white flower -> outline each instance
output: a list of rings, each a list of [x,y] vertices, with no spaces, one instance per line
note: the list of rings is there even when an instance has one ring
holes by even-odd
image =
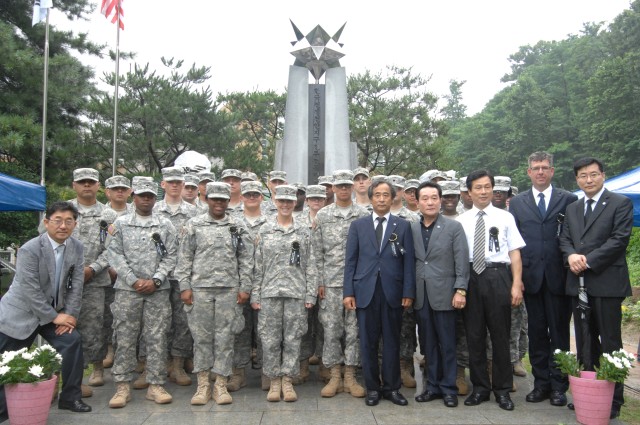
[[[56,353],[55,358],[57,360],[61,362],[62,360],[62,356],[60,354]]]
[[[42,351],[54,351],[55,353],[55,349],[52,346],[48,344],[45,344],[37,348],[37,350]]]
[[[27,348],[25,347],[22,348],[16,351],[16,355],[19,354],[21,354],[27,351]]]
[[[5,364],[9,363],[17,354],[17,352],[13,351],[8,351],[2,354],[2,362]]]
[[[628,359],[624,358],[620,359],[626,368],[631,368],[631,364]]]
[[[26,360],[32,360],[34,356],[32,355],[34,354],[27,352],[25,352],[21,354],[21,357]]]
[[[554,354],[559,354],[563,352],[559,349],[556,349],[554,352]]]
[[[42,367],[38,365],[32,365],[29,370],[29,373],[39,378],[40,377],[42,376],[43,372],[43,367]]]
[[[10,367],[6,366],[0,366],[0,375],[3,375],[11,370]]]

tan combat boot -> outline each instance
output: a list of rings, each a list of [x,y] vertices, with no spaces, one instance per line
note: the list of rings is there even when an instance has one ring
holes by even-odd
[[[518,361],[513,364],[513,374],[516,376],[522,377],[526,377],[527,376],[527,372],[523,364],[519,359]]]
[[[91,387],[87,385],[81,384],[81,397],[84,398],[92,397],[93,393],[93,391]]]
[[[158,404],[167,404],[172,402],[172,397],[165,389],[162,385],[150,384],[146,395],[146,399],[151,400]]]
[[[103,368],[110,368],[113,366],[114,356],[113,344],[108,344],[107,349],[107,353],[105,357],[102,362],[103,366]]]
[[[321,364],[321,358],[317,356],[314,353],[314,355],[310,357],[309,362],[310,365],[317,365]]]
[[[216,404],[221,405],[232,404],[232,397],[228,392],[226,387],[227,385],[227,377],[226,377],[217,374],[213,389],[213,393],[212,397]]]
[[[194,366],[193,359],[194,358],[185,358],[184,365],[184,369],[187,374],[189,374],[193,373]]]
[[[131,399],[131,392],[130,387],[128,382],[120,382],[116,384],[116,392],[114,396],[110,399],[109,404],[109,408],[121,408],[125,406]]]
[[[411,373],[412,369],[413,369],[413,365],[412,361],[401,359],[400,362],[401,375],[402,385],[407,388],[416,388],[417,383]]]
[[[197,380],[198,384],[196,392],[191,400],[191,405],[204,405],[208,403],[209,399],[211,399],[211,387],[209,379],[209,371],[204,371],[198,372],[197,376]]]
[[[261,388],[263,391],[267,391],[270,389],[271,381],[263,372],[261,375]]]
[[[468,386],[466,381],[465,372],[465,368],[463,367],[459,367],[458,365],[457,370],[456,380],[456,384],[458,391],[458,395],[466,395],[468,392]]]
[[[146,358],[140,358],[139,360],[138,358],[137,364],[135,368],[135,372],[140,373],[144,372],[144,371],[146,367]]]
[[[329,381],[321,391],[321,397],[334,397],[338,393],[343,392],[343,383],[341,375],[341,365],[335,365],[331,367],[331,377]]]
[[[104,378],[103,373],[104,371],[103,366],[103,362],[97,362],[93,364],[93,370],[88,380],[88,385],[93,386],[104,386]]]
[[[343,385],[345,393],[350,393],[354,397],[361,398],[365,396],[366,392],[364,388],[357,382],[356,377],[356,366],[346,366],[344,376],[344,380]]]
[[[173,357],[172,362],[172,370],[169,376],[169,380],[181,386],[187,386],[191,385],[192,381],[190,377],[186,373],[184,369],[184,358],[180,357]]]
[[[247,385],[246,380],[245,372],[245,368],[233,368],[231,377],[228,381],[227,385],[227,389],[229,392],[233,392],[237,391],[241,388],[245,387]]]
[[[270,386],[269,391],[266,399],[270,402],[279,402],[281,398],[281,381],[282,381],[281,377],[278,377],[270,379]]]
[[[307,359],[300,362],[300,376],[302,380],[302,382],[307,382],[309,378],[310,374],[309,366],[311,362]]]
[[[283,376],[282,379],[282,390],[283,398],[285,402],[292,402],[297,401],[297,395],[293,387],[292,380],[290,376]]]
[[[320,362],[318,370],[318,379],[322,381],[326,384],[328,383],[331,377],[330,373],[330,369],[326,368],[322,362]]]
[[[133,388],[136,389],[145,389],[149,387],[149,383],[146,381],[147,373],[146,368],[133,383]]]

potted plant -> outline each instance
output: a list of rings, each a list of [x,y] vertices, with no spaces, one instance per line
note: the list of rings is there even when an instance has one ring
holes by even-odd
[[[8,411],[11,424],[46,424],[53,394],[57,380],[56,372],[60,371],[62,358],[51,345],[44,345],[29,350],[25,348],[15,351],[8,351],[3,353],[0,359],[0,384],[4,384]]]
[[[611,353],[604,353],[599,360],[599,366],[595,367],[595,371],[584,371],[575,354],[568,351],[564,352],[558,349],[554,353],[554,359],[561,372],[569,376],[569,382],[578,422],[588,425],[608,424],[611,408],[615,383],[623,383],[628,376],[634,357],[622,349]]]

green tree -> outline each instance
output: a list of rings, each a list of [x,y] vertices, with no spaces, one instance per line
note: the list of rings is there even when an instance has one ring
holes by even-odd
[[[444,120],[435,118],[438,98],[426,89],[428,80],[406,68],[389,66],[385,75],[381,72],[373,74],[369,71],[349,77],[347,85],[351,139],[358,144],[358,164],[380,174],[420,175],[424,171],[431,168],[437,168],[444,159],[443,142],[447,129]]]

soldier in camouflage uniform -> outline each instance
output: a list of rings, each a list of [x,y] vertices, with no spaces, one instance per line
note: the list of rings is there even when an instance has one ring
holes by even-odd
[[[132,203],[127,203],[131,194],[131,182],[127,177],[118,175],[105,179],[105,194],[109,200],[105,207],[111,208],[116,214],[116,218],[134,211],[134,207]],[[103,367],[108,368],[112,367],[114,359],[114,351],[113,344],[115,343],[113,335],[113,316],[111,310],[111,305],[114,301],[115,293],[113,286],[117,277],[114,267],[109,266],[108,271],[111,282],[111,287],[105,287],[105,299],[104,322],[103,330],[105,338],[108,344],[106,356],[103,360]],[[115,219],[111,221],[107,220],[110,225]]]
[[[409,179],[405,181],[404,190],[404,198],[407,209],[415,214],[419,214],[418,199],[417,201],[416,192],[420,184],[420,181],[416,179]]]
[[[257,359],[262,363],[262,351],[260,342],[257,336],[257,312],[255,312],[247,302],[243,307],[243,314],[245,321],[245,326],[241,333],[237,334],[234,341],[234,354],[232,375],[229,380],[227,386],[228,391],[232,392],[237,391],[246,385],[246,368],[251,360],[251,351],[254,341],[257,348]],[[242,212],[234,214],[234,217],[242,221],[246,227],[248,232],[248,236],[245,243],[254,243],[260,229],[266,222],[267,218],[262,214],[261,205],[263,197],[262,190],[262,184],[257,181],[246,181],[241,183],[241,188],[242,200],[244,207]]]
[[[415,313],[412,307],[403,310],[402,317],[402,323],[400,341],[400,365],[402,385],[408,388],[415,388],[417,384],[414,375],[414,367],[413,356],[417,348],[416,327],[416,322]],[[387,177],[387,181],[395,187],[396,194],[391,207],[391,214],[412,222],[419,222],[419,215],[411,211],[402,204],[404,197],[404,188],[406,181],[404,177],[397,175],[391,175]]]
[[[248,171],[244,171],[246,172],[242,172],[241,177],[241,182],[250,181],[258,181],[258,177],[255,173]]]
[[[183,386],[191,386],[191,379],[184,369],[185,359],[193,358],[193,339],[189,330],[187,319],[180,296],[180,289],[172,271],[169,275],[169,282],[171,287],[170,296],[172,311],[171,327],[168,339],[168,346],[171,360],[169,380]],[[181,234],[182,229],[188,220],[197,215],[197,208],[182,199],[182,191],[184,187],[184,175],[182,167],[167,167],[162,169],[163,179],[161,185],[165,192],[165,196],[163,200],[156,203],[154,207],[154,213],[169,219],[174,226],[177,233]]]
[[[368,189],[371,184],[370,174],[368,169],[360,167],[353,170],[354,176],[354,184],[355,200],[355,204],[365,208],[370,212],[372,212],[371,202],[368,196]]]
[[[185,181],[182,193],[182,199],[186,202],[192,205],[196,206],[196,201],[198,198],[198,191],[199,177],[194,174],[184,174]]]
[[[321,363],[324,336],[321,324],[318,317],[319,307],[316,300],[312,309],[308,310],[308,329],[305,335],[302,337],[300,355],[300,373],[299,378],[294,378],[294,384],[305,382],[309,376],[309,364],[317,365],[319,363],[326,374],[327,381],[329,377],[328,372]],[[324,186],[320,185],[310,185],[306,187],[306,201],[307,209],[305,213],[296,218],[297,222],[300,226],[305,227],[312,233],[316,225],[316,217],[318,212],[324,205],[326,197],[326,190]]]
[[[198,387],[190,403],[194,405],[203,405],[212,397],[217,404],[228,404],[233,401],[226,387],[228,378],[232,372],[234,336],[242,331],[244,324],[242,305],[249,301],[252,283],[254,246],[249,239],[248,232],[242,221],[226,213],[230,196],[229,184],[212,182],[207,184],[207,199],[210,209],[208,213],[197,216],[188,221],[182,232],[178,262],[175,272],[181,291],[181,298],[184,303],[190,329],[194,339],[194,370],[197,374]],[[210,370],[216,375],[213,392],[209,380]]]
[[[226,169],[222,171],[221,177],[221,181],[228,184],[230,187],[230,199],[229,204],[227,208],[227,213],[232,214],[237,212],[241,214],[243,207],[241,196],[241,181],[242,171],[235,169]]]
[[[198,209],[198,213],[200,214],[208,212],[208,205],[206,201],[206,187],[207,183],[211,182],[215,182],[215,173],[208,171],[203,171],[198,173],[199,181],[198,185],[199,197],[196,201],[195,205]]]
[[[357,321],[355,311],[345,311],[343,304],[343,277],[347,236],[350,224],[355,220],[368,214],[364,208],[354,205],[351,198],[353,186],[353,173],[349,170],[340,170],[333,173],[336,202],[321,209],[316,215],[316,227],[312,237],[313,249],[319,273],[319,287],[318,291],[320,308],[319,317],[324,329],[323,364],[331,370],[331,379],[321,392],[322,397],[332,397],[343,390],[357,397],[364,397],[366,390],[355,380],[355,371],[360,359]],[[344,382],[341,373],[341,365],[344,361],[345,367]],[[344,337],[344,350],[341,341]]]
[[[300,340],[307,330],[307,313],[304,308],[311,309],[315,302],[317,287],[314,275],[315,265],[310,257],[310,234],[308,228],[297,223],[293,216],[294,205],[297,199],[295,186],[281,185],[276,188],[275,201],[278,212],[276,217],[261,228],[257,239],[255,259],[255,277],[251,297],[251,307],[259,312],[258,330],[263,346],[263,372],[270,380],[270,388],[266,400],[273,402],[281,401],[281,393],[285,402],[297,401],[297,395],[294,390],[292,379],[299,374]]]
[[[104,331],[104,316],[106,292],[110,288],[111,284],[108,272],[108,261],[106,256],[107,236],[107,227],[114,219],[102,226],[104,205],[96,200],[96,196],[100,186],[98,170],[90,168],[80,168],[73,171],[73,188],[78,198],[68,201],[77,208],[79,213],[77,223],[72,235],[83,243],[85,264],[84,269],[84,287],[82,299],[82,308],[78,320],[77,329],[82,337],[82,344],[85,368],[91,363],[94,369],[87,383],[92,386],[100,386],[104,385],[102,362],[107,352],[107,340]],[[82,384],[82,392],[84,397],[92,396],[92,389]]]
[[[274,170],[269,173],[268,178],[267,186],[271,197],[273,197],[275,193],[275,188],[280,185],[287,184],[286,178],[288,174],[284,171]],[[268,216],[272,216],[277,214],[277,210],[274,203],[272,199],[262,202],[262,208],[263,214]]]
[[[115,300],[112,306],[117,343],[112,375],[117,391],[108,404],[112,408],[123,408],[131,398],[130,384],[136,364],[136,347],[141,331],[146,344],[147,356],[146,379],[149,384],[146,398],[160,404],[170,403],[173,399],[164,388],[166,369],[167,336],[171,323],[170,287],[168,276],[175,266],[177,257],[177,237],[175,227],[167,218],[152,212],[157,196],[157,183],[143,180],[133,184],[135,212],[118,218],[114,224],[113,238],[108,249],[108,261],[117,271]]]
[[[318,185],[323,185],[326,189],[326,193],[325,206],[329,205],[334,203],[335,197],[333,183],[333,176],[329,175],[330,176],[318,176]]]

